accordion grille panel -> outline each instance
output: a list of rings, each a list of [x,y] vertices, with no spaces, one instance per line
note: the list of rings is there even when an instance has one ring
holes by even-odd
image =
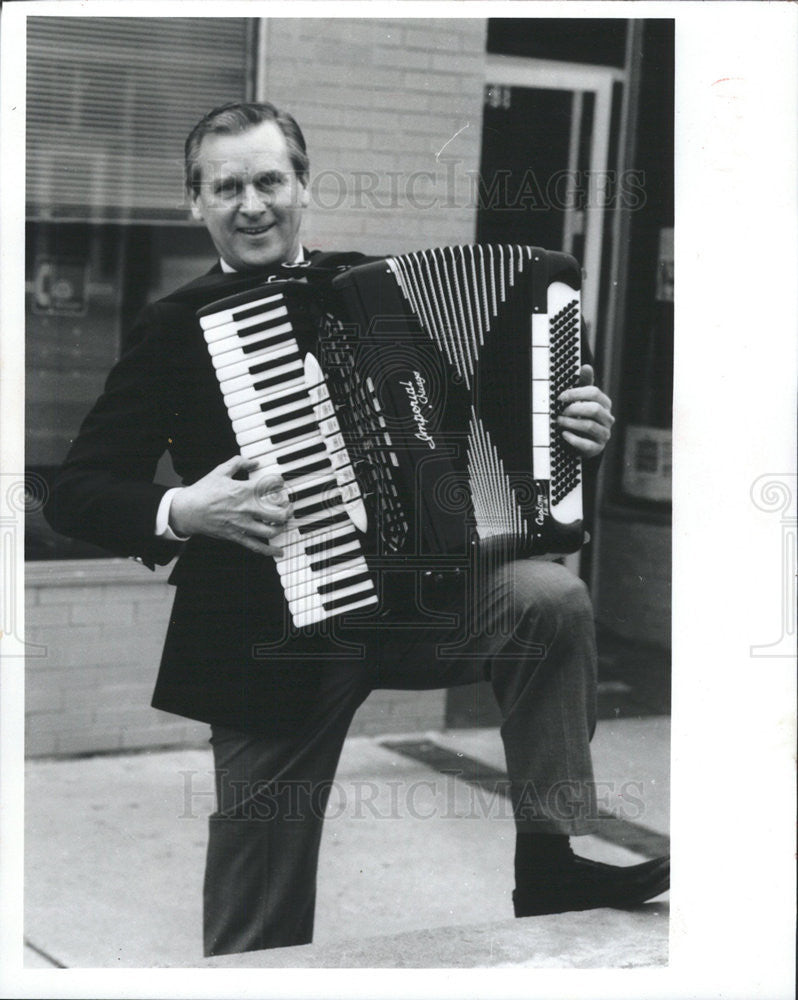
[[[459,551],[463,545],[463,524],[472,524],[480,541],[503,539],[508,552],[519,554],[563,553],[576,550],[582,543],[581,464],[557,431],[558,395],[577,382],[580,363],[580,270],[572,257],[531,247],[479,245],[431,249],[352,268],[334,281],[354,331],[348,364],[378,384],[379,406],[398,454],[399,496],[412,497],[405,518],[416,553]]]

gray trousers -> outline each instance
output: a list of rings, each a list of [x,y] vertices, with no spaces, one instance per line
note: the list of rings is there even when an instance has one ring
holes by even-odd
[[[210,817],[204,893],[204,946],[206,956],[309,943],[313,934],[317,865],[324,809],[351,718],[372,689],[438,689],[490,679],[502,715],[501,729],[517,829],[550,833],[582,834],[594,830],[595,804],[589,742],[595,726],[596,656],[592,607],[583,583],[556,562],[521,559],[487,571],[461,621],[421,630],[379,629],[359,666],[319,665],[321,683],[315,708],[300,732],[290,736],[264,737],[213,726],[211,741],[216,772],[217,811]]]

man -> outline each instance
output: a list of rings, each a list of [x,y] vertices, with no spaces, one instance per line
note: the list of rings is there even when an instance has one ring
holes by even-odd
[[[286,628],[286,606],[272,557],[280,552],[272,541],[292,515],[279,477],[245,478],[257,463],[241,459],[195,313],[197,307],[251,286],[306,257],[298,238],[302,214],[308,203],[308,161],[303,135],[293,118],[267,104],[232,104],[214,110],[199,122],[186,142],[186,175],[193,216],[205,224],[220,258],[212,272],[144,310],[131,335],[134,345],[116,365],[64,463],[47,513],[54,528],[148,563],[167,563],[183,549],[169,581],[178,586],[153,703],[161,709],[211,723],[218,809],[211,818],[204,895],[205,952],[209,955],[304,943],[312,939],[317,859],[325,800],[351,717],[370,691],[379,688],[432,688],[471,683],[489,676],[498,700],[517,831],[515,911],[518,916],[641,903],[668,888],[667,858],[623,869],[600,865],[574,856],[568,837],[592,830],[595,811],[589,743],[593,731],[596,657],[591,607],[583,584],[556,562],[519,560],[488,568],[469,613],[479,625],[464,635],[448,624],[429,623],[408,631],[380,618],[371,627],[344,625],[291,631]],[[613,424],[609,399],[592,383],[592,369],[584,366],[580,386],[565,393],[560,426],[564,439],[587,461],[601,455]],[[152,483],[156,463],[166,449],[185,485],[171,491]],[[455,598],[445,582],[436,597],[442,607]]]

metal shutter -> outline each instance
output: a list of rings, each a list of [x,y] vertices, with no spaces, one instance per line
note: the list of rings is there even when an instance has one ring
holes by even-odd
[[[204,112],[219,104],[246,97],[248,69],[248,18],[167,18],[59,17],[28,17],[27,102],[27,202],[29,219],[51,219],[171,221],[185,219],[187,206],[183,191],[182,148],[188,131]]]

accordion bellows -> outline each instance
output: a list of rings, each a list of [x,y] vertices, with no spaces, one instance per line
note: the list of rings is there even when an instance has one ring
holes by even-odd
[[[299,627],[379,604],[382,580],[391,567],[427,573],[439,566],[455,567],[482,550],[504,558],[576,551],[582,543],[581,463],[557,432],[558,396],[577,381],[580,364],[580,269],[572,256],[524,246],[478,245],[430,249],[342,269],[324,288],[299,280],[277,281],[206,306],[198,314],[241,453],[259,460],[258,478],[267,470],[281,474],[295,508],[292,520],[275,542],[285,553],[276,563],[294,624]]]

